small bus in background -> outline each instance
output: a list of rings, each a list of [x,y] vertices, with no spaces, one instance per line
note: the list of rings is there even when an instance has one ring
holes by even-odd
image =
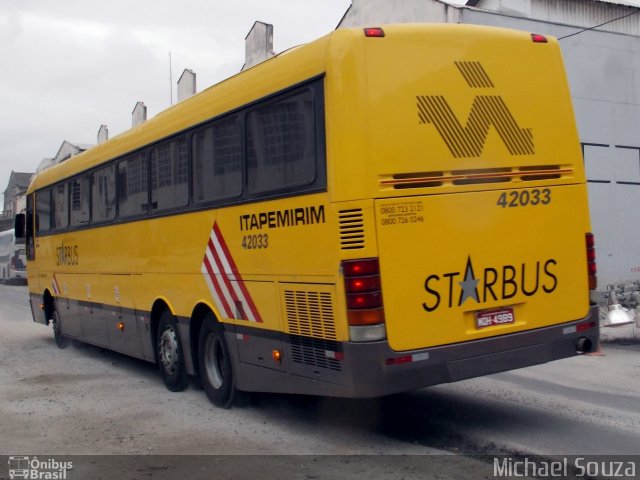
[[[599,338],[597,309],[588,302],[596,272],[583,163],[559,46],[555,39],[525,32],[477,26],[415,24],[339,30],[309,44],[294,48],[205,90],[120,135],[35,176],[27,193],[27,213],[16,219],[16,231],[26,233],[30,301],[35,321],[52,325],[59,346],[69,337],[156,363],[167,387],[174,392],[186,388],[189,376],[199,376],[210,401],[224,408],[232,404],[236,390],[352,397],[374,397],[534,365],[596,350]]]
[[[20,238],[16,238],[14,234],[14,229],[0,232],[0,281],[5,284],[15,280],[25,282],[27,278],[26,265],[26,254],[24,236]]]

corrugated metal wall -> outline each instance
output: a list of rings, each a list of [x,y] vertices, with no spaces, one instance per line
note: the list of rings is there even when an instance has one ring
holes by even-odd
[[[583,0],[531,0],[531,14],[532,18],[558,23],[581,26],[587,28],[636,12],[640,12],[640,9],[606,2]],[[640,36],[640,13],[614,21],[597,29],[599,30]]]

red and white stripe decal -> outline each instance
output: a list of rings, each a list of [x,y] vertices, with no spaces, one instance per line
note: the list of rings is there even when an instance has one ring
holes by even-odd
[[[52,287],[55,296],[59,296],[60,295],[60,291],[57,280],[55,274],[53,274],[52,279]]]
[[[222,314],[229,318],[248,320],[254,322],[262,322],[262,319],[240,274],[216,222],[214,222],[202,263],[201,270],[216,305]]]

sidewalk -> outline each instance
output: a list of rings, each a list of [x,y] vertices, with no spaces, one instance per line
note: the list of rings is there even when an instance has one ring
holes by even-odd
[[[617,327],[601,327],[600,334],[601,343],[605,344],[620,344],[624,345],[640,343],[640,328],[638,328],[635,323]]]

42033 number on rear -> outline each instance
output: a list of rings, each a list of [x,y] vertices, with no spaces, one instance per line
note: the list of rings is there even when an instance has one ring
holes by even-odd
[[[514,190],[501,193],[497,201],[497,205],[503,208],[510,208],[531,206],[544,205],[550,204],[552,200],[551,190],[548,187],[543,189],[532,189]]]

